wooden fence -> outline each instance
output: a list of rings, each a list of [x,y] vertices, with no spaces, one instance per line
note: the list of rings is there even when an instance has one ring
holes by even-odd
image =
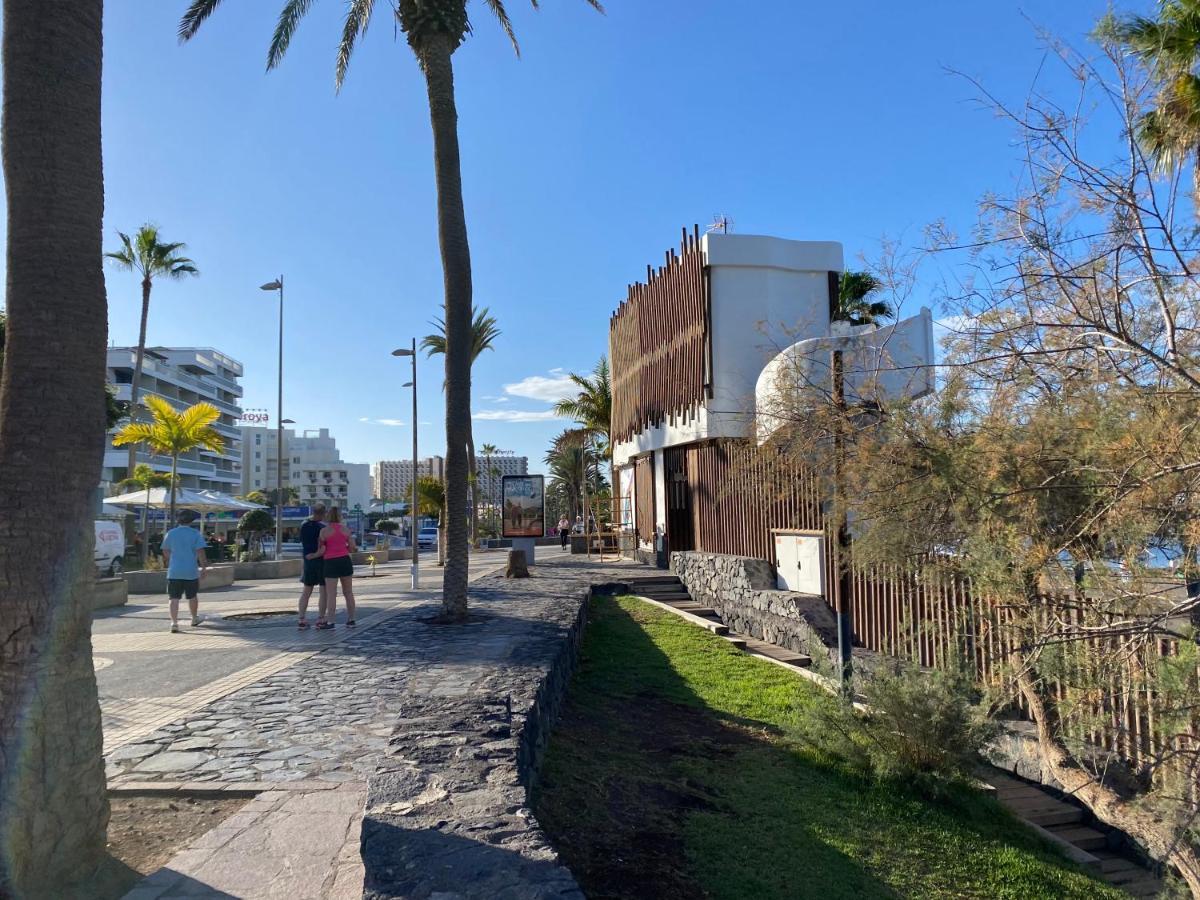
[[[982,684],[1010,698],[1017,710],[1023,706],[1012,684],[1009,655],[1033,634],[1065,633],[1101,622],[1102,610],[1070,591],[1046,595],[1032,612],[1007,605],[931,563],[907,568],[870,568],[852,563],[852,592],[848,598],[839,597],[835,565],[826,565],[825,596],[836,610],[849,603],[857,643],[872,650],[934,668],[966,666]],[[1133,642],[1129,637],[1105,636],[1062,645],[1064,658],[1052,688],[1065,732],[1072,739],[1117,753],[1138,767],[1172,754],[1195,761],[1200,749],[1200,709],[1180,707],[1180,694],[1165,690],[1160,670],[1184,652],[1178,641]],[[693,550],[775,560],[772,529],[825,530],[826,560],[836,560],[837,548],[824,517],[818,478],[769,447],[760,449],[746,441],[716,441],[687,446],[685,467],[692,503]],[[1200,669],[1171,677],[1193,679],[1193,688],[1200,683]]]

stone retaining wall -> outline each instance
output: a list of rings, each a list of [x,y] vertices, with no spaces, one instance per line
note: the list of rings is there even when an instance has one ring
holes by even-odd
[[[775,578],[772,566],[765,560],[699,552],[672,552],[670,568],[680,579],[694,599],[712,607],[732,630],[811,656],[815,660],[836,661],[837,623],[835,614],[821,596],[775,590]]]
[[[446,897],[461,900],[507,897],[516,900],[584,900],[572,874],[562,864],[529,808],[529,792],[535,783],[542,755],[575,667],[586,618],[587,600],[595,586],[619,578],[620,565],[601,570],[574,562],[554,560],[530,578],[508,581],[497,575],[477,582],[471,588],[471,608],[481,615],[476,639],[486,640],[491,627],[513,628],[499,618],[489,623],[489,607],[512,623],[522,621],[519,640],[506,646],[507,661],[468,696],[429,696],[408,702],[392,733],[387,757],[371,777],[362,828],[362,855],[366,872],[364,898]]]
[[[128,599],[128,585],[123,577],[97,579],[94,587],[92,608],[95,610],[125,605]]]
[[[163,595],[167,594],[166,574],[165,570],[153,571],[138,571],[126,572],[125,575],[129,594],[158,594]],[[234,584],[235,566],[231,565],[209,566],[201,583],[201,591]]]

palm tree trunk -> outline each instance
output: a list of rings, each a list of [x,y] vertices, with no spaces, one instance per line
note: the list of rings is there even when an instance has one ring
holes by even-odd
[[[470,475],[470,504],[471,510],[470,533],[470,542],[472,546],[478,546],[478,525],[479,509],[478,496],[479,492],[478,475],[473,436],[473,426],[468,434],[467,450]]]
[[[468,552],[467,504],[469,467],[465,458],[470,429],[471,356],[472,344],[472,285],[470,255],[463,202],[452,59],[454,44],[445,35],[433,35],[421,45],[418,57],[425,77],[432,125],[438,204],[438,230],[444,277],[446,352],[445,356],[446,412],[446,501],[447,517],[446,566],[443,578],[443,616],[449,620],[463,620],[467,612]]]
[[[148,550],[149,532],[149,485],[147,484],[143,487],[147,494],[146,501],[143,508],[141,532],[142,532],[142,540],[139,553],[140,563],[143,569],[145,568]]]
[[[174,526],[176,520],[177,482],[177,468],[178,452],[172,453],[172,461],[171,476],[169,490],[170,492],[168,521],[164,525],[164,535],[168,528]]]
[[[0,138],[7,195],[6,342],[0,391],[0,614],[0,897],[82,897],[105,855],[108,808],[102,750],[102,731],[90,640],[95,489],[99,481],[106,420],[101,388],[105,378],[107,315],[102,258],[103,182],[101,144],[102,0],[47,4],[41,0],[3,0],[3,111]]]
[[[152,283],[147,275],[142,282],[142,305],[138,345],[136,350],[134,374],[131,386],[131,397],[129,411],[131,421],[136,421],[140,396],[140,383],[144,362],[144,357]],[[133,471],[136,465],[136,456],[137,444],[130,444],[128,454],[127,477],[132,477]]]

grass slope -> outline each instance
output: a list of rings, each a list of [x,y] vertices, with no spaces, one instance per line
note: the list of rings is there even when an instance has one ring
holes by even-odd
[[[537,815],[591,899],[640,897],[785,898],[1099,898],[1124,896],[1082,873],[1039,841],[988,796],[968,791],[934,805],[898,787],[853,778],[816,758],[785,736],[798,706],[810,701],[819,689],[786,670],[740,653],[721,639],[637,599],[594,598],[578,673],[573,680],[562,720],[552,736],[534,802]]]

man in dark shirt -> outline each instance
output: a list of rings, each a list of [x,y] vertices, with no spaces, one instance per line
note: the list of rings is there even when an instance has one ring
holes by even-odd
[[[303,555],[302,590],[299,601],[299,628],[304,629],[309,627],[306,617],[309,600],[314,587],[319,587],[318,624],[324,623],[326,616],[326,586],[323,569],[324,562],[321,558],[309,559],[308,555],[318,552],[320,531],[324,528],[326,509],[324,504],[318,503],[312,509],[310,517],[301,525],[299,534]]]

